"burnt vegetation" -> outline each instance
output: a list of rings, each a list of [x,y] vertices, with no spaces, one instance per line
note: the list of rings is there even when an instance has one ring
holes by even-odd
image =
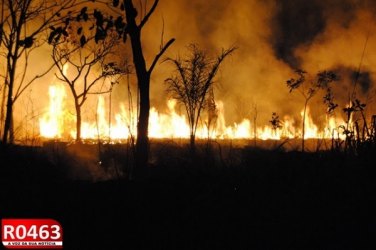
[[[64,226],[64,249],[373,249],[375,245],[376,138],[376,115],[367,114],[368,104],[356,92],[360,71],[354,81],[354,87],[345,106],[336,103],[339,97],[334,88],[343,81],[335,71],[325,70],[312,75],[301,69],[295,71],[297,76],[279,84],[286,86],[291,94],[298,92],[303,99],[300,137],[263,141],[256,137],[256,119],[261,112],[256,105],[250,107],[255,126],[253,140],[217,139],[210,136],[219,115],[214,96],[216,75],[225,59],[236,53],[237,48],[224,49],[214,58],[195,44],[188,45],[189,53],[186,57],[163,58],[176,39],[162,40],[158,51],[148,63],[145,57],[141,34],[160,2],[155,0],[142,10],[135,7],[136,1],[129,0],[97,1],[107,12],[93,7],[94,1],[63,1],[63,5],[55,5],[47,1],[7,1],[3,0],[0,24],[0,48],[5,50],[6,68],[0,87],[2,94],[1,112],[0,177],[0,217],[5,218],[54,218]],[[76,142],[49,140],[36,147],[14,143],[13,106],[20,95],[53,68],[57,69],[56,77],[69,87],[75,105]],[[126,141],[116,142],[99,138],[95,140],[81,140],[81,108],[90,96],[111,93],[115,84],[131,75],[135,76],[137,107],[137,136],[133,134]],[[160,60],[174,68],[164,85],[168,95],[177,101],[186,112],[190,131],[190,139],[152,139],[148,138],[151,75]],[[322,97],[322,114],[330,119],[336,111],[345,117],[345,123],[330,131],[331,138],[306,139],[305,134],[307,110],[313,99]],[[32,49],[46,42],[51,50],[52,66],[26,81],[17,67],[17,61],[22,55],[27,62]],[[272,113],[268,124],[275,135],[286,125],[277,111]],[[132,52],[132,60],[113,60],[117,49],[126,44]],[[30,33],[22,31],[28,21],[38,16],[45,16],[36,29]],[[208,132],[208,139],[196,139],[197,124],[205,124]],[[72,66],[69,75],[64,68],[68,63]],[[83,83],[83,88],[77,88],[78,82]],[[128,83],[128,98],[132,96]],[[22,69],[28,70],[26,62]]]

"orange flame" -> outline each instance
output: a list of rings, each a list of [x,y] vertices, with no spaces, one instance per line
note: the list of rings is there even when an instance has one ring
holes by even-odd
[[[120,140],[129,138],[131,136],[136,136],[136,119],[132,119],[124,104],[120,104],[120,112],[114,115],[114,123],[110,122],[106,111],[104,98],[99,96],[96,114],[96,118],[94,122],[82,121],[82,139],[97,139]],[[150,111],[149,130],[149,136],[152,138],[189,138],[191,132],[185,115],[179,115],[176,111],[176,100],[167,101],[168,113],[160,113],[156,108],[152,107]],[[64,115],[65,111],[64,100],[66,95],[63,86],[51,85],[49,91],[50,103],[48,111],[40,120],[40,136],[47,138],[60,138],[68,131],[64,131]],[[235,123],[230,126],[226,125],[224,114],[224,104],[220,101],[217,102],[218,115],[216,122],[210,132],[207,126],[200,124],[196,133],[196,138],[231,139],[251,139],[255,137],[250,120],[245,119],[240,123]],[[269,126],[265,126],[257,129],[256,138],[264,140],[279,140],[282,138],[296,138],[302,136],[300,122],[296,122],[292,118],[285,116],[282,121],[282,128],[274,130]],[[332,117],[328,119],[327,125],[323,131],[319,131],[318,126],[314,124],[310,111],[307,108],[305,126],[305,138],[332,138],[339,125],[344,123]],[[69,131],[71,138],[75,138],[75,130]]]
[[[282,128],[273,130],[270,126],[266,126],[256,129],[256,135],[250,131],[255,131],[249,119],[244,119],[239,123],[235,123],[231,125],[227,125],[225,120],[224,103],[220,101],[216,101],[216,107],[217,111],[214,123],[208,125],[207,122],[201,122],[198,127],[196,133],[196,138],[229,139],[247,139],[256,138],[264,140],[279,140],[282,138],[291,138],[302,137],[301,122],[297,122],[286,115],[281,122]],[[111,117],[106,111],[105,104],[105,100],[103,96],[99,96],[96,111],[95,121],[82,121],[81,128],[81,133],[82,139],[119,140],[127,139],[136,135],[137,120],[134,113],[132,115],[132,107],[127,109],[125,104],[120,104],[120,112]],[[65,101],[66,95],[64,87],[65,86],[54,84],[49,87],[49,108],[40,120],[40,135],[45,138],[56,138],[61,139],[67,135],[75,139],[76,133],[75,129],[68,129],[74,126],[74,119],[68,120],[66,116],[68,113],[65,107]],[[149,125],[149,137],[154,138],[190,138],[190,127],[185,115],[178,114],[175,109],[177,104],[177,100],[167,100],[168,109],[167,113],[161,113],[154,107],[150,108]],[[315,125],[311,116],[309,108],[307,107],[305,121],[305,138],[332,138],[336,132],[339,137],[338,125],[345,123],[332,117],[329,118],[324,130],[321,133],[316,125]],[[64,65],[64,73],[66,74],[68,70],[68,66]],[[111,122],[114,117],[115,123]],[[301,113],[303,120],[303,110]]]
[[[64,105],[65,91],[63,86],[59,85],[53,85],[49,87],[49,101],[50,103],[49,108],[45,115],[39,120],[40,126],[40,136],[47,138],[62,138],[62,132],[64,128]]]

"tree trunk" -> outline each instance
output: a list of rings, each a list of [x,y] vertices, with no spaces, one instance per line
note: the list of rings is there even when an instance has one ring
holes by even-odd
[[[149,96],[150,80],[150,76],[148,71],[146,67],[146,64],[142,49],[141,40],[141,28],[136,24],[137,12],[133,5],[132,0],[124,0],[124,4],[128,29],[128,33],[130,37],[133,57],[133,62],[135,67],[138,84],[139,93],[140,101],[140,113],[138,119],[137,133],[136,148],[136,171],[142,171],[147,168],[148,158],[148,146],[149,148],[148,131],[149,114],[150,104]]]
[[[8,142],[11,125],[12,116],[13,110],[13,103],[12,99],[13,91],[13,86],[11,85],[9,85],[7,101],[7,106],[5,122],[4,126],[3,141],[4,144],[7,144]]]
[[[190,138],[190,149],[192,153],[195,153],[195,134],[193,133],[191,133]]]
[[[149,86],[150,82],[149,77],[146,77],[139,87],[140,93],[140,111],[138,119],[137,133],[136,148],[136,167],[143,169],[147,167],[148,158],[149,144],[148,132],[149,114],[150,105],[149,92]]]
[[[76,102],[78,101],[75,101],[76,117],[76,143],[81,143],[81,120],[82,122],[81,113],[81,106]]]
[[[11,48],[8,52],[7,59],[7,73],[9,73],[9,82],[8,89],[7,104],[7,108],[4,127],[3,140],[3,144],[8,144],[9,137],[13,140],[13,135],[10,135],[10,133],[13,133],[13,129],[11,129],[12,124],[13,108],[13,90],[15,82],[16,68],[19,56],[18,53],[20,46],[20,34],[22,25],[18,25],[16,35],[15,40],[11,39],[11,41],[9,41],[10,45],[7,49],[14,47],[14,52]]]
[[[10,56],[8,56],[8,62],[9,82],[7,100],[7,107],[5,120],[3,137],[3,141],[4,145],[9,143],[8,138],[14,136],[9,136],[9,135],[11,131],[13,108],[13,92],[15,77],[15,70],[17,57],[13,57],[12,66],[10,63]]]
[[[123,0],[127,26],[127,34],[130,36],[133,57],[133,61],[138,82],[140,112],[138,119],[136,150],[136,166],[138,170],[146,169],[148,161],[149,140],[148,135],[149,116],[150,106],[150,76],[156,63],[165,51],[174,41],[172,38],[161,50],[154,59],[149,69],[147,68],[142,48],[141,37],[141,31],[143,26],[147,21],[149,17],[154,11],[160,0],[155,0],[150,10],[142,19],[139,25],[136,23],[137,11],[133,4],[132,0]]]
[[[1,106],[0,117],[0,133],[1,137],[0,138],[2,138],[4,130],[5,118],[5,111],[6,99],[7,93],[6,95],[7,86],[5,81],[4,84],[2,94]]]

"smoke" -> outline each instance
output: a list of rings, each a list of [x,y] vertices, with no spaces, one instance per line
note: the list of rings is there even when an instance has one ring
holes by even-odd
[[[322,32],[325,26],[325,21],[323,10],[317,1],[287,0],[283,1],[278,1],[276,13],[272,19],[273,34],[271,37],[271,41],[276,57],[283,60],[293,67],[299,67],[300,61],[294,56],[294,49],[301,44],[309,44],[315,36]]]
[[[236,45],[238,49],[231,58],[226,59],[217,78],[216,99],[224,101],[225,115],[229,122],[237,122],[243,118],[236,109],[240,102],[251,109],[253,104],[257,104],[261,113],[272,113],[268,107],[272,106],[276,107],[287,101],[288,95],[281,95],[275,90],[284,84],[291,71],[288,65],[280,59],[275,57],[272,46],[269,41],[272,31],[270,25],[276,6],[273,1],[197,1],[161,1],[158,11],[153,17],[153,21],[144,32],[144,38],[148,47],[152,46],[157,50],[162,27],[161,23],[162,15],[164,20],[164,38],[175,37],[177,41],[168,52],[168,56],[184,55],[187,45],[194,42],[207,51],[209,55],[214,56],[219,53],[221,49]],[[172,69],[169,65],[161,64],[157,69],[152,79],[152,103],[157,106],[163,104],[166,99],[166,95],[161,95],[165,90],[164,79],[171,74]]]
[[[374,114],[372,98],[375,92],[375,87],[376,43],[374,34],[376,29],[376,2],[363,0],[267,0],[263,1],[255,0],[181,0],[177,1],[161,0],[155,12],[144,27],[142,34],[144,51],[148,66],[159,51],[161,44],[165,43],[171,38],[177,38],[164,57],[174,57],[186,54],[187,44],[196,43],[213,57],[223,49],[234,45],[239,49],[224,62],[217,78],[215,93],[216,99],[224,102],[225,116],[228,123],[239,122],[244,118],[252,119],[250,113],[256,104],[258,111],[258,124],[267,125],[272,112],[276,112],[282,117],[286,115],[293,116],[299,121],[304,99],[297,93],[289,93],[285,80],[294,77],[294,69],[301,68],[305,70],[312,76],[323,70],[333,70],[342,78],[333,87],[335,97],[342,108],[346,103],[355,83],[357,96],[367,103],[368,115]],[[161,110],[166,109],[167,94],[164,80],[171,75],[173,68],[167,62],[157,64],[151,79],[151,104]],[[312,113],[323,120],[325,108],[322,102],[322,97],[318,94],[310,104]],[[114,101],[126,102],[127,94],[124,84],[115,87],[113,97]],[[39,85],[43,92],[48,92],[44,85]],[[136,79],[132,75],[131,81],[134,87]],[[149,9],[153,1],[147,1]],[[338,109],[337,114],[342,115],[342,111]],[[129,55],[129,42],[127,55]],[[361,73],[358,78],[359,68]],[[136,94],[132,93],[135,100]]]
[[[224,101],[227,121],[239,122],[243,115],[239,114],[239,106],[244,106],[250,110],[255,103],[258,108],[260,123],[267,124],[272,112],[278,112],[282,116],[287,115],[294,116],[299,120],[303,99],[296,93],[289,94],[285,81],[294,76],[294,69],[301,68],[307,71],[312,77],[322,70],[334,70],[342,79],[333,86],[335,97],[340,105],[345,105],[356,81],[357,85],[356,92],[359,98],[363,98],[364,102],[371,101],[375,90],[374,86],[375,74],[372,69],[376,61],[376,44],[374,40],[376,3],[369,1],[345,0],[320,0],[306,1],[302,0],[234,1],[213,1],[186,0],[184,1],[161,1],[157,11],[144,33],[148,55],[154,55],[159,47],[162,28],[162,18],[164,22],[164,40],[175,36],[176,42],[168,52],[168,56],[173,57],[184,54],[186,45],[192,42],[197,43],[212,55],[227,47],[234,45],[239,48],[236,52],[223,66],[218,78],[217,98]],[[163,81],[173,70],[167,65],[162,64],[158,66],[152,80],[152,104],[162,106],[166,98]],[[322,96],[318,95],[312,103],[313,114],[324,116],[325,107],[322,101]],[[367,104],[370,110],[373,106],[371,102]],[[338,115],[343,115],[339,108]],[[358,78],[359,68],[361,73]]]

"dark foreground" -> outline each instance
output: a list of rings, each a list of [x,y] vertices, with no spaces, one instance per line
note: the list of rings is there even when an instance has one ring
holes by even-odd
[[[162,157],[155,160],[147,176],[130,181],[125,180],[97,181],[70,180],[62,165],[58,166],[40,150],[17,147],[0,152],[0,218],[52,218],[60,221],[64,230],[64,249],[375,249],[376,245],[376,157],[372,152],[359,156],[350,156],[338,153],[309,153],[266,151],[244,149],[238,150],[236,161],[221,165],[202,159],[183,159],[179,156],[171,162]]]

